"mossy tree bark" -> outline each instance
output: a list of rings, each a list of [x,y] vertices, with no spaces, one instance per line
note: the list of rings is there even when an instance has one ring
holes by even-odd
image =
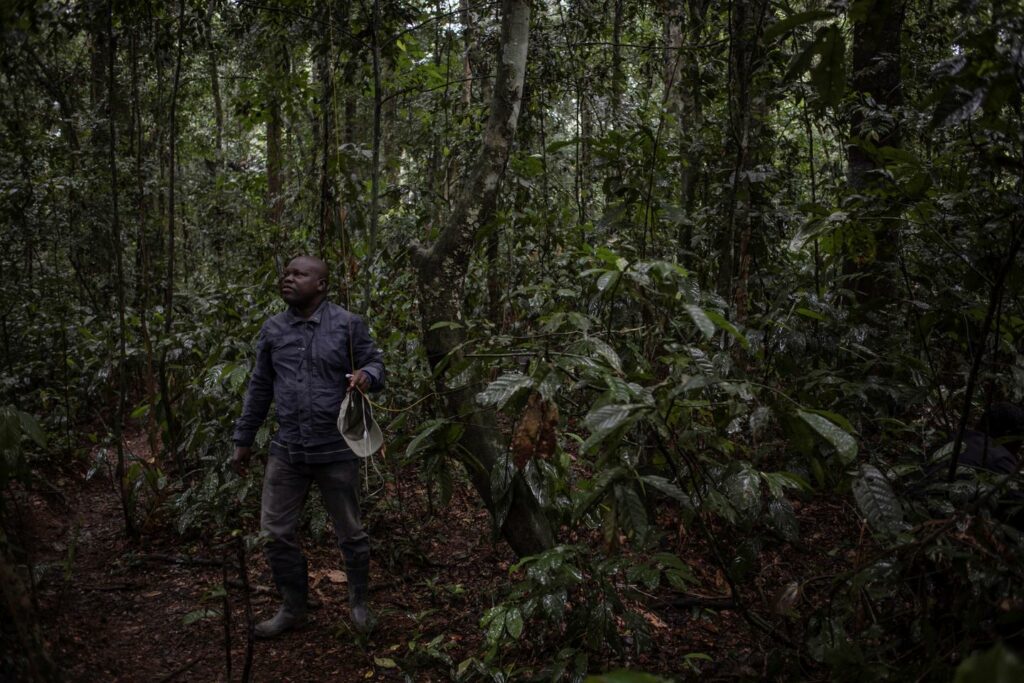
[[[432,247],[414,247],[414,260],[417,268],[424,345],[449,416],[465,425],[458,455],[478,493],[501,526],[502,535],[519,556],[537,553],[555,544],[550,524],[522,476],[515,472],[492,412],[481,410],[474,400],[479,385],[471,379],[453,377],[463,367],[465,332],[452,326],[435,326],[438,322],[459,321],[462,317],[464,282],[476,241],[482,227],[492,218],[517,125],[523,93],[529,35],[530,6],[528,0],[504,0],[502,4],[502,30],[496,79],[491,102],[490,115],[483,134],[482,145],[471,171],[459,189],[451,216]]]

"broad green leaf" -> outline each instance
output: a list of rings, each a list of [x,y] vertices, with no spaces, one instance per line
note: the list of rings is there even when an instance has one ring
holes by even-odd
[[[616,496],[621,509],[625,511],[625,515],[637,537],[642,538],[647,534],[649,526],[646,508],[633,487],[627,484],[620,484],[615,487]]]
[[[821,321],[827,321],[826,317],[820,313],[807,308],[801,307],[795,309],[796,313],[801,315],[805,317]]]
[[[417,435],[410,442],[407,447],[405,453],[406,458],[412,457],[427,446],[427,439],[436,431],[448,423],[448,419],[436,419],[426,422]]]
[[[20,420],[22,431],[26,434],[38,445],[42,447],[46,447],[46,437],[35,417],[28,413],[22,411],[18,411],[18,415]]]
[[[592,489],[588,491],[580,498],[576,502],[573,514],[574,519],[578,520],[588,513],[595,504],[606,495],[608,488],[618,480],[627,475],[627,470],[620,466],[601,471],[592,483]]]
[[[432,331],[439,329],[462,329],[464,326],[460,323],[453,321],[440,321],[432,324],[429,330]]]
[[[978,88],[967,95],[959,89],[954,88],[950,92],[951,97],[941,102],[934,112],[932,123],[933,128],[949,127],[962,123],[972,117],[982,106],[986,92],[986,88]]]
[[[182,619],[183,624],[187,626],[204,619],[217,617],[221,614],[216,610],[204,608],[187,613]]]
[[[705,337],[710,337],[714,335],[715,326],[705,311],[701,307],[691,304],[686,304],[683,306],[695,324]]]
[[[646,485],[675,500],[680,503],[687,509],[693,509],[693,502],[690,496],[683,491],[672,482],[665,478],[655,475],[646,475],[641,477],[641,481]]]
[[[859,509],[873,530],[886,535],[894,535],[903,529],[904,525],[902,506],[885,477],[877,468],[869,464],[863,464],[860,469],[858,478],[853,482],[852,489],[853,495]]]
[[[382,668],[391,669],[397,668],[397,664],[393,659],[385,657],[374,657],[374,664]]]
[[[764,33],[763,39],[765,43],[769,43],[777,37],[781,36],[798,26],[816,21],[826,20],[835,17],[831,12],[824,10],[811,10],[794,14],[770,26]]]
[[[818,43],[815,41],[807,45],[798,53],[792,59],[781,82],[794,82],[798,80],[800,76],[810,68],[817,51]]]
[[[729,477],[726,481],[724,488],[731,504],[742,516],[749,519],[758,514],[761,508],[761,480],[756,472],[746,468]]]
[[[783,539],[789,542],[793,542],[799,539],[799,526],[791,504],[787,501],[783,499],[775,499],[770,502],[768,506],[768,518],[771,528],[775,530]]]
[[[602,292],[613,288],[617,284],[621,274],[619,271],[606,271],[597,279],[597,289]]]
[[[1018,683],[1024,679],[1024,664],[1018,656],[1004,646],[1001,642],[997,642],[993,647],[984,652],[976,652],[962,662],[958,667],[955,674],[954,683]]]
[[[504,621],[505,627],[508,633],[513,639],[518,639],[523,633],[524,623],[522,614],[518,608],[510,608],[506,614]]]
[[[591,337],[587,340],[596,354],[606,361],[612,368],[618,372],[622,373],[622,366],[621,359],[613,348],[608,344],[602,340],[596,337]]]
[[[822,58],[811,70],[811,82],[823,103],[831,107],[836,107],[841,103],[846,87],[845,53],[846,47],[840,27],[831,24],[822,34],[818,46],[818,52]]]
[[[0,409],[0,450],[12,450],[19,447],[22,428],[20,418],[16,409],[10,406],[6,406]]]
[[[857,456],[857,443],[853,437],[833,422],[818,414],[800,409],[798,413],[802,420],[830,443],[836,450],[843,464],[851,464]]]
[[[493,405],[500,409],[520,391],[532,387],[534,383],[533,379],[529,376],[517,373],[503,375],[489,384],[487,388],[477,394],[477,402],[483,405]]]
[[[585,418],[586,425],[593,433],[607,434],[627,422],[634,412],[643,407],[630,404],[612,404],[593,409]]]
[[[484,619],[487,626],[487,640],[490,642],[497,642],[500,638],[505,626],[505,607],[496,607],[489,610]]]
[[[749,341],[743,333],[742,333],[722,315],[716,311],[711,309],[705,309],[704,313],[715,325],[724,330],[738,341],[743,348],[749,349],[750,345]]]

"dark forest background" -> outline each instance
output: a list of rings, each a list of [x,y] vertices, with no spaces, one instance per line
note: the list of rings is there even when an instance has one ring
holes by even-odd
[[[957,437],[993,402],[1024,400],[1024,119],[1024,4],[1015,0],[534,0],[190,0],[6,2],[0,8],[0,345],[0,479],[5,623],[2,671],[39,680],[57,679],[65,663],[38,619],[24,503],[35,494],[59,498],[88,474],[109,475],[118,494],[120,532],[130,545],[157,536],[203,547],[259,555],[253,520],[260,475],[239,482],[224,469],[261,321],[280,309],[276,276],[291,255],[313,253],[331,264],[333,300],[367,316],[390,373],[377,413],[390,442],[367,493],[378,507],[399,484],[434,516],[465,491],[518,559],[456,658],[388,661],[409,680],[571,680],[625,666],[680,679],[724,673],[707,653],[675,651],[674,666],[643,658],[659,642],[650,618],[657,597],[696,619],[723,609],[737,614],[733,678],[795,680],[988,680],[1022,670],[1014,653],[1024,622],[1024,541],[994,502],[1019,489],[1019,477],[946,477]],[[808,551],[840,562],[815,576],[792,570],[767,588],[765,553]],[[807,512],[834,503],[849,513],[820,540]],[[382,567],[400,567],[400,554],[380,552]],[[322,513],[312,510],[309,533],[323,532]],[[414,530],[403,541],[411,552],[423,543]]]

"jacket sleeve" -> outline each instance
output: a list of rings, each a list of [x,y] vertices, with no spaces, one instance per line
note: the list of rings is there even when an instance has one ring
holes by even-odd
[[[244,401],[242,413],[235,425],[233,440],[236,445],[248,447],[254,442],[256,434],[266,418],[273,395],[274,371],[271,359],[271,345],[264,325],[258,337],[256,349],[256,358]]]
[[[375,392],[383,390],[385,382],[385,371],[383,361],[383,354],[371,337],[365,321],[359,316],[354,315],[352,321],[352,328],[351,333],[352,337],[353,369],[360,369],[367,373],[371,379],[370,391]]]

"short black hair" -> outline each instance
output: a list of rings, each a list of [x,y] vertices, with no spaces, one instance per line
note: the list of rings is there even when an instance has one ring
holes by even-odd
[[[329,285],[330,283],[329,268],[323,260],[316,256],[304,253],[301,253],[294,256],[288,260],[286,265],[291,263],[296,260],[304,259],[312,263],[319,272],[320,279],[324,280]]]
[[[984,412],[979,421],[978,426],[979,431],[985,432],[994,438],[1015,437],[1019,440],[1024,434],[1024,407],[1008,402],[999,402],[993,404]]]

